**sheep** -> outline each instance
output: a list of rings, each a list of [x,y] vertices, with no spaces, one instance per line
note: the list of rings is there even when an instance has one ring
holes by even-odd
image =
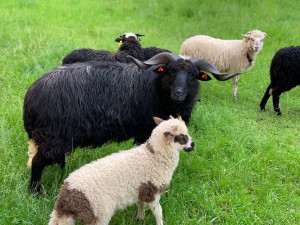
[[[62,61],[63,65],[67,64],[71,64],[76,62],[99,61],[110,61],[114,62],[119,61],[117,62],[131,63],[130,59],[125,56],[130,55],[138,59],[143,61],[147,60],[160,53],[165,52],[170,52],[169,50],[165,49],[158,48],[153,46],[152,47],[142,48],[139,42],[141,40],[138,38],[145,35],[129,33],[126,33],[117,38],[114,40],[120,44],[119,50],[116,52],[111,52],[104,50],[100,50],[86,49],[86,48],[75,50],[68,54]]]
[[[251,68],[254,64],[254,62],[258,53],[263,47],[263,40],[268,35],[264,32],[257,30],[247,32],[244,36],[244,40],[223,40],[214,38],[209,36],[201,35],[195,36],[188,39],[183,42],[181,47],[180,54],[189,56],[194,57],[201,57],[206,59],[213,63],[219,71],[223,72],[234,73],[239,72],[243,72]],[[233,91],[232,98],[236,100],[237,94],[238,75],[233,78]]]
[[[88,49],[84,48],[75,50],[68,54],[62,61],[62,65],[71,64],[77,62],[97,61],[101,61],[124,62],[129,63],[131,62],[127,55],[130,55],[141,60],[144,60],[144,54],[142,50],[141,44],[139,42],[139,37],[145,35],[129,33],[126,33],[122,35],[121,34],[120,38],[115,39],[115,41],[121,43],[118,52],[111,52],[104,50],[98,50]]]
[[[201,71],[211,72],[216,79],[221,81],[229,79],[238,74],[232,74],[222,75],[208,60],[195,58],[188,60],[181,59],[178,55],[171,53],[161,53],[144,62],[129,56],[137,66],[125,63],[96,61],[72,64],[56,68],[38,79],[28,90],[25,96],[23,114],[24,126],[29,138],[29,156],[28,166],[31,170],[30,190],[34,193],[40,194],[42,172],[45,166],[57,163],[63,168],[65,164],[65,155],[70,153],[77,147],[89,146],[96,147],[110,141],[120,142],[134,137],[135,143],[143,143],[149,136],[154,126],[152,119],[153,115],[165,119],[170,115],[180,115],[187,124],[196,102],[200,84],[198,80],[209,81],[210,77]]]
[[[129,150],[121,151],[97,160],[78,169],[70,174],[65,180],[57,199],[54,210],[51,215],[49,225],[70,224],[74,224],[74,218],[85,224],[93,224],[103,225],[108,224],[111,218],[116,210],[121,210],[137,202],[138,208],[137,220],[144,219],[145,209],[148,205],[155,216],[156,224],[163,225],[162,212],[162,208],[159,202],[161,195],[169,185],[174,171],[178,165],[180,151],[191,152],[194,148],[194,143],[183,120],[179,117],[178,119],[173,118],[166,120],[156,117],[152,117],[157,126],[153,131],[149,139],[143,144]]]
[[[261,101],[260,106],[261,110],[265,110],[265,106],[270,96],[272,94],[274,111],[279,115],[281,114],[279,103],[281,93],[288,91],[297,86],[300,85],[300,46],[292,46],[284,48],[277,51],[272,60],[270,68],[270,78],[271,82],[266,91]]]

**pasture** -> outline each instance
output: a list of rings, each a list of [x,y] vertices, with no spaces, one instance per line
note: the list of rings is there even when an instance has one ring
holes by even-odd
[[[213,224],[300,224],[300,120],[299,87],[281,95],[281,106],[282,116],[277,116],[273,110],[272,99],[267,103],[265,112],[260,111],[259,104],[269,83],[269,69],[272,57],[278,49],[293,45],[299,45],[300,29],[299,1],[260,0],[214,0],[182,0],[174,1],[116,0],[112,1],[96,0],[15,0],[7,1],[1,0],[0,5],[0,183],[0,224],[47,224],[62,183],[69,173],[89,162],[117,151],[132,148],[133,140],[118,144],[110,143],[95,149],[90,148],[78,149],[67,158],[66,167],[62,170],[56,165],[47,167],[44,171],[42,181],[44,194],[39,200],[28,193],[30,170],[26,168],[27,158],[28,138],[23,126],[22,113],[24,95],[33,82],[47,72],[61,65],[61,61],[66,54],[81,47],[114,51],[119,48],[114,39],[126,32],[133,32],[146,35],[140,39],[143,47],[154,46],[165,48],[178,54],[182,42],[193,35],[204,34],[223,39],[242,39],[241,35],[250,30],[258,29],[267,33],[262,51],[257,56],[254,67],[240,76],[237,101],[232,100],[232,80],[224,82],[211,81],[201,83],[199,96],[202,100],[195,105],[189,126],[189,132],[195,142],[195,150],[190,153],[182,152],[178,168],[175,172],[170,186],[160,201],[163,209],[164,223],[168,225]],[[115,214],[110,224],[154,224],[154,218],[150,210],[146,210],[146,219],[141,222],[136,222],[137,207],[135,205]]]

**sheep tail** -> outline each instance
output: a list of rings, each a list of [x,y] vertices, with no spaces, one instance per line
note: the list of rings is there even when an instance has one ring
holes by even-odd
[[[58,215],[56,211],[55,210],[51,213],[50,218],[50,220],[48,224],[49,225],[75,225],[74,219],[70,216],[69,217],[64,215],[65,216],[58,217]]]

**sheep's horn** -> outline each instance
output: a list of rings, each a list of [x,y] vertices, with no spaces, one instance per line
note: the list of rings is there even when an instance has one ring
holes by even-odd
[[[138,34],[134,34],[138,37],[144,36],[146,35]]]
[[[181,58],[177,55],[173,53],[163,52],[164,53],[160,53],[154,56],[148,60],[143,62],[129,55],[127,57],[131,60],[138,66],[143,69],[146,69],[153,65],[162,64],[167,64],[173,61],[180,59]]]
[[[137,59],[129,55],[126,56],[139,67],[143,69],[146,69],[150,67],[152,65],[148,65]]]
[[[148,60],[144,62],[145,64],[150,65],[163,64],[167,64],[171,62],[175,61],[182,58],[173,53],[166,52],[162,52],[154,56]]]
[[[193,58],[189,60],[199,69],[199,70],[208,72],[212,74],[217,80],[221,81],[225,81],[237,75],[242,74],[240,73],[226,74],[222,74],[218,71],[214,65],[207,60],[202,58]]]

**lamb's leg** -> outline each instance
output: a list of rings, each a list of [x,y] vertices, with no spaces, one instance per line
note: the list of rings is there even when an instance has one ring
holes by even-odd
[[[162,208],[159,202],[159,198],[157,199],[156,199],[152,202],[148,203],[149,207],[153,213],[155,217],[156,223],[156,225],[163,225],[162,212]]]
[[[265,93],[265,94],[262,99],[260,105],[261,110],[265,110],[265,106],[270,96],[270,93],[271,85],[269,85]]]
[[[55,210],[54,210],[50,216],[51,217],[49,222],[48,225],[61,225],[59,224],[66,225],[75,225],[75,222],[72,216],[64,216],[58,217],[58,216]]]
[[[235,99],[236,99],[237,95],[237,87],[239,76],[238,75],[232,78],[233,84],[233,91],[232,98]]]
[[[147,206],[145,202],[140,201],[139,200],[137,204],[138,208],[138,214],[136,220],[143,220],[145,215],[145,210],[146,206]]]

